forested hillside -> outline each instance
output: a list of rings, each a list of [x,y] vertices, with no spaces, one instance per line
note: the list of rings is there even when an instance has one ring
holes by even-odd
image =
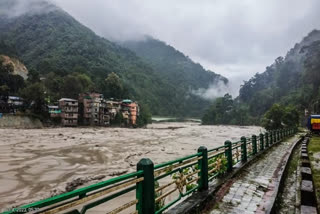
[[[221,98],[220,102],[229,103],[228,109],[230,109],[229,114],[230,120],[224,121],[227,123],[260,124],[263,115],[276,103],[284,107],[289,106],[297,109],[300,113],[301,120],[305,109],[312,113],[313,103],[320,99],[320,31],[313,29],[301,42],[297,44],[287,53],[285,57],[278,57],[272,65],[267,67],[264,73],[258,73],[249,80],[244,82],[240,89],[239,96],[230,103],[230,97],[223,99]],[[204,117],[204,121],[209,121],[206,123],[212,123],[213,119],[207,119],[218,111],[215,103]],[[247,120],[235,121],[234,119],[237,112],[248,115]]]
[[[224,84],[228,84],[228,80],[224,77],[211,71],[207,71],[199,64],[194,62],[188,57],[171,46],[168,45],[161,41],[154,39],[148,35],[144,39],[136,41],[127,41],[120,44],[128,48],[133,51],[139,56],[150,66],[156,71],[160,78],[171,85],[175,86],[175,94],[179,94],[179,96],[175,96],[176,101],[176,105],[186,105],[185,108],[192,112],[203,112],[210,105],[209,101],[193,94],[192,92],[200,88],[206,89],[211,85],[215,85],[220,83]],[[183,102],[182,98],[185,99],[187,98],[187,102]]]
[[[146,63],[153,67],[156,72],[162,76],[162,78],[175,85],[179,84],[181,88],[187,91],[191,89],[208,88],[212,84],[217,83],[221,80],[224,84],[228,84],[228,80],[220,75],[208,70],[206,70],[198,63],[193,62],[191,59],[180,52],[173,47],[151,37],[147,36],[145,39],[137,41],[128,41],[121,44],[130,49],[143,59],[144,59]]]
[[[111,96],[106,79],[112,72],[116,73],[120,79],[121,86],[116,98],[131,98],[149,106],[153,114],[160,115],[183,116],[199,116],[209,102],[192,94],[190,89],[205,88],[211,82],[215,81],[216,77],[213,73],[199,79],[195,76],[187,79],[181,78],[184,74],[183,69],[170,72],[170,76],[156,71],[152,65],[147,63],[131,51],[96,35],[96,34],[65,12],[55,6],[48,3],[41,5],[45,10],[32,11],[15,16],[11,16],[9,11],[13,11],[14,3],[19,0],[1,1],[0,20],[0,54],[16,57],[26,65],[31,74],[39,74],[42,79],[47,80],[45,85],[48,96],[55,98],[62,96],[74,96],[85,90],[95,90],[104,93],[106,97]]]

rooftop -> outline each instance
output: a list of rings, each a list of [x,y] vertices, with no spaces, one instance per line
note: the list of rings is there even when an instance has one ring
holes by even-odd
[[[62,98],[58,101],[69,101],[76,102],[77,100],[69,98]]]

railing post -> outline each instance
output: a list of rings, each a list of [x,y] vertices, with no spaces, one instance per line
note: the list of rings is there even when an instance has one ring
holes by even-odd
[[[273,143],[273,133],[271,130],[269,133],[269,144],[272,145]]]
[[[225,144],[226,149],[225,150],[225,155],[227,159],[227,171],[230,172],[232,171],[233,166],[232,151],[232,145],[231,141],[225,141],[224,146]]]
[[[257,142],[256,135],[252,135],[252,143],[253,151],[253,155],[257,154]]]
[[[273,143],[272,141],[273,145],[276,141],[276,135],[275,131],[272,131],[272,137]]]
[[[138,183],[136,189],[136,197],[138,201],[136,208],[139,214],[146,214],[155,213],[155,196],[154,175],[154,166],[153,162],[149,159],[147,158],[143,158],[138,162],[137,167],[137,171],[142,170],[144,179],[143,181]]]
[[[266,145],[266,147],[269,147],[269,134],[267,133],[265,133]]]
[[[245,137],[241,137],[242,144],[241,145],[241,158],[242,162],[246,162],[247,160],[247,144],[246,139]]]
[[[278,130],[278,133],[279,137],[278,141],[281,141],[281,130]]]
[[[264,135],[262,134],[260,134],[260,151],[263,151],[264,149]]]
[[[276,130],[277,139],[277,143],[280,139],[279,130]]]
[[[209,189],[208,188],[208,152],[206,147],[202,146],[198,148],[198,153],[201,152],[202,154],[202,159],[198,160],[198,164],[200,172],[200,178],[198,181],[199,189],[200,191]]]

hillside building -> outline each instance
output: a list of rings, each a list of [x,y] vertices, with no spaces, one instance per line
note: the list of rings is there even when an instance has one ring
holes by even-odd
[[[51,118],[59,118],[61,115],[61,108],[60,110],[59,106],[48,105],[47,108],[48,106],[48,112]]]
[[[93,92],[94,93],[84,93],[79,95],[79,123],[82,125],[97,125],[106,126],[110,124],[110,117],[107,109],[107,105],[104,99],[102,94]]]
[[[130,100],[123,100],[121,104],[121,110],[123,117],[126,121],[126,124],[129,125],[136,125],[138,114],[139,116],[139,107],[137,103]]]
[[[77,126],[78,124],[78,101],[73,99],[65,98],[63,98],[59,100],[59,107],[61,110],[61,124],[64,126]]]

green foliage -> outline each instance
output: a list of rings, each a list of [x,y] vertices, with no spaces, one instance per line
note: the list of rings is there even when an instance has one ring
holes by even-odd
[[[163,199],[155,203],[155,209],[156,211],[162,209],[160,208],[164,207],[165,203],[165,198],[163,198]],[[158,191],[155,191],[155,199],[162,195],[162,190]],[[157,181],[155,181],[155,188],[156,190],[159,186],[159,182]]]
[[[152,118],[151,118],[152,116],[148,106],[143,104],[139,104],[139,109],[140,107],[139,112],[140,110],[139,115],[137,119],[137,127],[144,127],[148,124],[152,123]]]
[[[209,167],[208,170],[208,171],[213,170],[211,169],[217,168],[216,170],[210,174],[209,173],[209,177],[215,176],[213,175],[219,176],[224,175],[227,170],[227,158],[223,155],[218,155],[218,156],[211,158],[208,161],[208,165],[213,164],[214,162],[214,166]],[[219,165],[219,168],[216,166]]]
[[[85,74],[76,73],[72,73],[64,77],[62,82],[60,94],[64,97],[72,98],[77,99],[80,93],[91,91],[93,87],[93,84],[90,78]]]
[[[252,118],[250,117],[249,112],[249,108],[244,105],[240,105],[235,101],[233,100],[231,95],[227,94],[223,96],[225,97],[220,97],[215,100],[213,104],[206,112],[202,118],[202,124],[205,125],[225,124],[240,125],[246,125],[254,123]]]
[[[30,108],[33,113],[37,114],[44,115],[45,104],[45,88],[43,84],[39,82],[37,83],[31,83],[24,88],[19,91],[20,95],[24,100],[25,101],[28,108]]]
[[[119,76],[113,72],[109,74],[105,80],[103,87],[103,92],[106,97],[121,99],[124,98],[129,97],[128,91],[124,88],[123,83]]]
[[[170,102],[162,102],[168,110],[169,115],[182,116],[200,116],[205,110],[210,103],[209,101],[194,95],[192,92],[200,88],[207,88],[213,84],[217,84],[219,82],[228,83],[227,79],[211,71],[206,70],[199,64],[194,62],[187,56],[161,41],[149,37],[147,37],[143,40],[137,41],[129,41],[122,44],[124,46],[130,49],[143,59],[146,63],[152,67],[161,81],[166,83],[166,88],[161,95],[166,97],[165,99]]]
[[[264,116],[262,124],[267,130],[271,130],[280,129],[286,127],[297,127],[299,124],[299,111],[293,106],[291,106],[285,107],[279,104],[274,104],[266,113]]]
[[[186,191],[187,192],[192,189],[196,187],[198,185],[193,183],[187,184],[187,183],[193,180],[197,175],[195,175],[187,177],[189,175],[193,173],[198,169],[198,165],[194,165],[194,166],[186,168],[179,172],[175,173],[172,175],[172,179],[176,181],[177,182],[182,182],[181,180],[181,176],[186,177],[188,178],[184,181],[186,183],[182,183],[179,185],[185,185]]]

